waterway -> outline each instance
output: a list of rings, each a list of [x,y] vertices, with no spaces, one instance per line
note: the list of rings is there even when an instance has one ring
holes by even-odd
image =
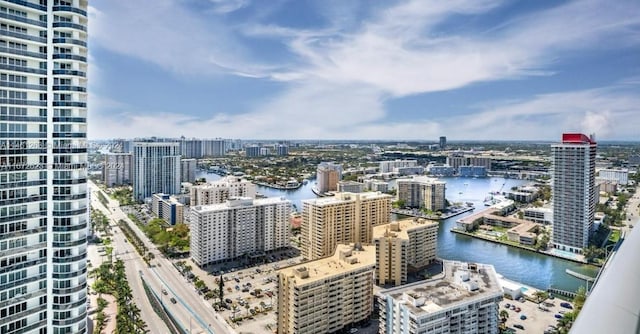
[[[474,204],[475,210],[445,220],[440,223],[438,238],[438,256],[445,259],[492,264],[499,273],[510,279],[541,289],[545,289],[549,287],[570,291],[574,291],[585,282],[567,274],[564,270],[569,269],[594,277],[598,270],[591,266],[584,265],[507,246],[493,243],[454,233],[450,231],[455,225],[455,221],[465,216],[486,208],[483,204],[484,199],[493,191],[507,191],[512,187],[527,183],[521,180],[497,178],[440,178],[447,183],[446,196],[450,202],[470,202]],[[258,192],[269,197],[278,197],[282,196],[292,201],[298,211],[302,209],[301,200],[316,198],[311,189],[314,184],[312,180],[308,183],[295,190],[281,190],[258,186]],[[198,177],[204,177],[210,181],[218,180],[220,176],[213,174],[200,173]],[[394,215],[393,219],[401,218]]]

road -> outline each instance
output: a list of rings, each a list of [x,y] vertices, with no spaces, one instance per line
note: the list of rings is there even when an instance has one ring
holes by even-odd
[[[160,294],[163,287],[168,293],[166,299],[173,297],[178,301],[174,304],[165,300],[165,304],[170,312],[177,318],[183,328],[190,329],[190,333],[207,333],[211,334],[228,333],[235,333],[215,311],[211,305],[198,294],[192,284],[188,282],[178,271],[169,260],[165,258],[162,254],[146,236],[127,216],[120,208],[118,202],[113,200],[93,183],[88,183],[92,193],[92,200],[98,200],[97,192],[101,192],[108,201],[108,208],[106,208],[98,201],[99,207],[104,208],[103,212],[111,219],[114,224],[121,219],[127,221],[132,229],[147,247],[149,251],[155,255],[155,259],[152,261],[153,267],[148,267],[130,245],[124,241],[124,236],[121,232],[116,238],[118,244],[115,249],[122,249],[129,250],[125,263],[130,262],[135,263],[134,274],[142,272],[143,277],[156,293]]]
[[[630,225],[634,226],[633,228],[638,228],[639,226],[635,226],[640,223],[640,185],[636,187],[635,194],[629,199],[625,208],[627,216],[627,221],[623,223],[627,226],[621,227],[621,231],[628,235],[630,231]]]
[[[124,261],[126,274],[132,292],[132,296],[141,312],[142,319],[144,319],[149,329],[150,333],[170,333],[168,328],[152,308],[147,298],[138,274],[138,267],[146,266],[142,259],[136,256],[132,258],[126,255],[135,253],[135,249],[129,244],[122,241],[123,235],[118,227],[112,227],[112,231],[117,232],[112,236],[112,240],[114,251],[114,257],[118,257]],[[108,211],[99,201],[97,195],[92,195],[91,200],[91,206],[95,209],[102,211],[105,215],[109,215]]]

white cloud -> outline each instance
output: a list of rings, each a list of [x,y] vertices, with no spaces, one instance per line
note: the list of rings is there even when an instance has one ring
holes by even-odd
[[[586,52],[595,48],[604,49],[639,43],[640,8],[636,2],[575,1],[520,17],[487,31],[458,29],[448,33],[441,28],[452,19],[463,20],[469,15],[482,15],[501,5],[501,1],[454,0],[450,1],[413,0],[380,10],[371,17],[363,19],[355,30],[347,8],[338,10],[340,16],[327,27],[315,30],[290,28],[269,24],[228,25],[213,18],[206,21],[180,6],[180,2],[165,0],[110,0],[99,10],[91,9],[92,35],[101,47],[151,62],[171,72],[192,75],[229,74],[253,78],[267,78],[283,82],[286,89],[265,101],[256,101],[251,112],[240,114],[216,114],[203,119],[166,110],[159,114],[131,112],[141,107],[117,107],[118,114],[97,113],[102,129],[94,130],[98,137],[153,135],[168,136],[191,135],[205,137],[278,138],[383,138],[426,139],[445,134],[451,138],[468,139],[520,138],[524,139],[553,138],[566,129],[585,131],[607,121],[609,125],[595,129],[615,136],[631,136],[638,121],[625,121],[639,104],[633,94],[602,89],[541,95],[528,100],[507,103],[469,115],[446,119],[427,114],[414,122],[395,122],[384,106],[389,99],[424,93],[458,89],[475,83],[553,74],[551,66],[560,57]],[[283,65],[266,64],[251,56],[255,50],[234,37],[240,33],[255,38],[275,39],[286,44],[293,56],[282,60]],[[221,14],[246,7],[246,1],[213,1]]]
[[[243,8],[249,5],[249,0],[208,0],[214,4],[214,10],[216,13],[225,14],[233,12]]]

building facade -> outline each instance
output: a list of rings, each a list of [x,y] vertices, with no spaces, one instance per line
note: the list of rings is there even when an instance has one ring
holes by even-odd
[[[628,185],[628,181],[629,169],[603,169],[599,171],[598,177],[601,179],[611,181],[615,181],[619,184],[624,185]]]
[[[352,181],[339,181],[338,183],[337,190],[338,192],[342,192],[359,193],[364,192],[365,188],[365,184],[363,183]]]
[[[596,201],[595,184],[595,171],[596,143],[587,136],[582,134],[563,134],[561,143],[551,145],[552,157],[552,188],[553,226],[551,242],[556,249],[577,253],[581,253],[584,248],[588,246],[588,242],[592,229],[594,218]]]
[[[433,211],[443,211],[446,207],[445,193],[446,187],[446,182],[431,178],[421,177],[415,177],[411,179],[399,179],[397,182],[397,199],[404,202],[404,205],[408,207],[423,208]]]
[[[152,211],[157,217],[162,219],[166,222],[171,225],[175,225],[180,223],[184,223],[184,205],[177,199],[167,194],[158,193],[152,196]]]
[[[181,166],[180,162],[179,145],[177,142],[135,142],[133,149],[134,174],[133,177],[133,195],[136,200],[142,201],[156,193],[176,194],[180,193]]]
[[[349,193],[338,193],[334,196],[302,201],[303,208],[302,213],[301,236],[302,254],[305,259],[313,260],[328,256],[334,253],[336,246],[343,243],[371,243],[373,234],[373,226],[390,223],[391,209],[391,195],[370,192],[357,194]]]
[[[202,267],[210,264],[222,262],[243,257],[256,257],[263,256],[267,252],[289,247],[289,221],[292,210],[292,205],[290,201],[280,197],[260,199],[244,198],[233,198],[221,204],[191,206],[190,214],[190,253],[194,263]]]
[[[197,160],[193,158],[189,159],[181,159],[181,182],[194,182],[196,178],[197,164]]]
[[[443,265],[444,275],[439,275],[435,278],[382,291],[377,294],[377,299],[379,307],[380,333],[393,334],[471,333],[478,334],[493,334],[498,333],[499,316],[499,303],[503,298],[503,291],[500,285],[494,268],[490,265],[444,261]]]
[[[219,138],[209,140],[202,140],[202,157],[213,157],[224,156],[227,150],[226,147],[226,140]]]
[[[317,169],[316,186],[317,191],[321,194],[332,191],[337,191],[337,186],[338,182],[342,179],[342,167],[340,164],[336,164],[329,162],[323,162],[318,165]]]
[[[256,185],[249,181],[238,177],[228,176],[217,181],[197,186],[192,186],[190,190],[191,199],[190,200],[192,206],[201,205],[207,205],[223,203],[233,197],[243,197],[256,198]]]
[[[119,185],[124,185],[131,184],[132,178],[132,154],[128,153],[108,153],[104,155],[104,159],[102,171],[103,181],[107,187],[111,187]]]
[[[367,319],[373,311],[373,277],[375,266],[375,249],[371,246],[361,246],[339,245],[333,256],[299,265],[288,267],[278,271],[278,277],[277,334],[293,334],[298,333],[315,334],[334,333],[346,329],[351,325]]]
[[[395,168],[416,167],[418,166],[417,161],[418,160],[395,160],[391,161],[380,161],[379,164],[379,172],[382,173],[393,173]]]
[[[276,152],[278,156],[287,156],[289,153],[289,147],[286,145],[280,144],[276,146]]]
[[[86,0],[50,1],[0,1],[0,185],[0,333],[87,333],[87,235],[89,231],[87,190],[87,94],[88,20]]]
[[[374,227],[373,242],[376,248],[376,282],[380,285],[388,284],[399,285],[405,284],[407,280],[407,273],[421,269],[432,263],[436,258],[438,223],[421,219],[408,219]]]

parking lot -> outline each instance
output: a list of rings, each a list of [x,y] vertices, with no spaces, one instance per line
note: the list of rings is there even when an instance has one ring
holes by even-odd
[[[557,324],[557,319],[554,315],[560,315],[573,310],[559,306],[566,301],[557,299],[548,299],[543,303],[539,304],[547,310],[538,309],[538,304],[527,300],[523,302],[505,299],[500,304],[499,312],[506,309],[509,315],[506,323],[507,327],[515,331],[515,333],[537,333],[541,334],[550,329]],[[523,329],[513,327],[519,324]],[[505,306],[509,304],[509,309]],[[520,309],[519,313],[516,308]],[[525,319],[521,319],[523,315]]]
[[[203,280],[210,289],[217,289],[218,285],[217,281],[222,274],[224,282],[224,291],[223,298],[227,307],[219,308],[218,313],[233,326],[238,333],[263,333],[274,332],[277,326],[277,322],[275,313],[277,306],[277,269],[300,263],[302,259],[297,249],[290,249],[268,255],[262,264],[249,265],[242,261],[231,262],[209,266],[206,271],[201,269],[189,259],[186,260],[187,265],[191,266],[193,274]],[[207,302],[216,303],[220,300],[216,298]],[[240,319],[235,324],[229,319]]]

